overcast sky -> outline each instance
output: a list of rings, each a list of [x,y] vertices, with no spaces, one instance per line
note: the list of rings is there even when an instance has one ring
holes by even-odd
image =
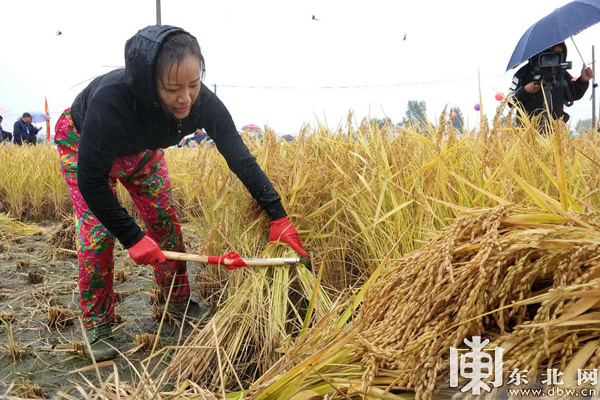
[[[345,123],[348,110],[352,109],[358,121],[367,115],[377,119],[388,115],[395,123],[403,118],[408,100],[425,100],[430,119],[436,118],[446,104],[460,107],[470,126],[478,126],[479,114],[472,109],[479,100],[477,75],[480,69],[484,112],[492,117],[495,112],[497,90],[506,94],[514,71],[504,72],[517,41],[531,25],[554,9],[568,3],[564,0],[505,0],[498,2],[476,0],[436,1],[346,0],[262,1],[222,0],[216,1],[162,0],[162,23],[183,27],[197,37],[206,60],[206,85],[217,84],[217,94],[229,109],[238,128],[245,124],[269,125],[279,133],[297,133],[303,123],[326,123],[333,128]],[[46,95],[53,120],[88,83],[78,84],[124,64],[124,42],[142,27],[156,23],[155,0],[53,0],[0,0],[0,31],[2,59],[0,66],[0,108],[6,130],[22,111],[43,110]],[[576,36],[575,40],[586,62],[591,62],[591,47],[600,34],[598,24]],[[574,121],[591,117],[591,90],[568,111]],[[573,63],[572,75],[580,76],[582,62],[569,39],[569,58]]]

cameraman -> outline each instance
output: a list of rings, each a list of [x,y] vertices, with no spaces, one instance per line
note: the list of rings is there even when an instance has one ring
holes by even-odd
[[[573,101],[581,99],[589,86],[589,81],[594,77],[592,69],[583,64],[581,75],[578,79],[574,81],[572,76],[565,70],[558,70],[557,74],[562,74],[562,76],[553,76],[558,83],[553,85],[550,98],[548,100],[550,109],[554,119],[558,119],[563,118],[566,123],[570,117],[564,110],[564,106],[571,106]],[[521,103],[526,113],[530,117],[541,114],[546,108],[544,101],[544,95],[541,84],[536,78],[539,78],[539,71],[536,71],[536,67],[535,63],[536,57],[532,57],[529,62],[515,73],[510,90],[514,102]],[[563,61],[566,61],[567,53],[566,44],[563,42],[547,49],[542,53],[549,52],[558,52],[563,54]],[[544,85],[549,84],[542,78]]]

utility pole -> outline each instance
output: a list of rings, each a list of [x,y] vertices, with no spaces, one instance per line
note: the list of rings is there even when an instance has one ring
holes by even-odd
[[[214,93],[216,96],[217,92],[217,85],[215,84],[213,84],[214,89]]]
[[[156,23],[157,25],[161,25],[161,4],[160,0],[156,0]]]
[[[594,84],[592,84],[592,123],[591,128],[596,131],[596,120],[597,122],[596,115],[596,91],[595,93],[596,88]],[[592,49],[592,69],[595,77],[595,49],[593,44]]]

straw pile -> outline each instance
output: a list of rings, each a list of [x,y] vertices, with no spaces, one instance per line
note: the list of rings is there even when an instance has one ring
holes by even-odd
[[[5,214],[0,213],[0,238],[6,238],[20,236],[30,236],[42,233],[44,229],[35,225],[31,224],[25,224],[10,217]]]

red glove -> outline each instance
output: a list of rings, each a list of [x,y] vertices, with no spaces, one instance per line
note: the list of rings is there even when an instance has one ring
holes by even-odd
[[[246,266],[246,264],[243,260],[240,255],[235,252],[231,252],[222,256],[208,256],[208,263],[213,264],[221,265],[225,265],[226,269],[231,270],[239,268]],[[231,264],[227,265],[226,262],[227,259],[234,261]]]
[[[298,234],[296,230],[287,217],[283,217],[276,220],[270,222],[271,225],[269,239],[271,241],[281,241],[289,245],[297,252],[302,256],[306,258],[307,254],[302,248],[301,242]]]
[[[128,249],[129,256],[139,265],[152,265],[165,263],[166,259],[159,246],[153,239],[146,235],[141,240]]]

